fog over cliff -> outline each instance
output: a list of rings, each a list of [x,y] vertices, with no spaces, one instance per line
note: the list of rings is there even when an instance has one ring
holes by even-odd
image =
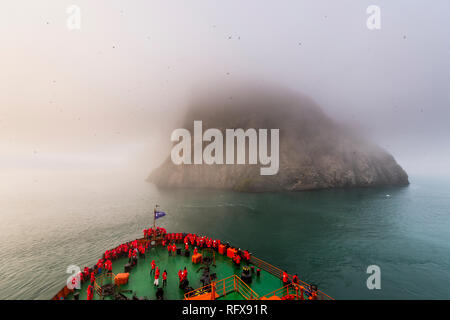
[[[293,91],[265,84],[256,86],[250,85],[221,88],[217,86],[204,88],[203,92],[193,97],[184,119],[179,125],[193,133],[193,124],[195,120],[203,120],[203,132],[209,128],[218,128],[225,138],[225,129],[280,129],[280,166],[277,175],[260,175],[260,164],[248,165],[248,140],[247,147],[246,164],[188,164],[174,165],[169,155],[165,162],[151,173],[148,180],[162,187],[207,188],[231,189],[241,191],[289,191],[341,187],[376,186],[400,186],[409,184],[407,174],[396,162],[392,156],[380,147],[365,139],[358,133],[338,124],[328,117],[316,103],[309,98]],[[205,147],[210,142],[203,142]]]
[[[448,16],[450,1],[443,1],[406,0],[370,2],[349,0],[298,1],[254,0],[200,1],[164,0],[126,2],[117,0],[43,1],[2,1],[0,16],[2,47],[0,51],[0,173],[5,191],[14,185],[18,193],[26,187],[47,188],[48,175],[61,175],[60,181],[73,181],[73,175],[85,177],[82,187],[94,184],[105,176],[114,176],[117,185],[128,179],[142,181],[170,155],[170,135],[172,128],[182,127],[184,123],[174,124],[185,116],[186,109],[222,87],[239,86],[243,80],[253,84],[263,81],[304,94],[312,99],[337,123],[361,129],[357,135],[363,134],[394,155],[409,174],[411,183],[417,175],[450,176],[450,132],[448,124],[450,117],[450,30]],[[381,7],[381,30],[367,29],[367,7],[374,4]],[[81,10],[81,30],[70,30],[67,25],[67,7],[77,5]],[[228,92],[222,100],[228,102]]]

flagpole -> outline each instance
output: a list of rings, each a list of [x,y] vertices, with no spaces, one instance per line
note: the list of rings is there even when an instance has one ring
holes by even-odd
[[[154,209],[154,215],[153,230],[153,240],[156,246],[156,207],[159,205],[156,205]]]

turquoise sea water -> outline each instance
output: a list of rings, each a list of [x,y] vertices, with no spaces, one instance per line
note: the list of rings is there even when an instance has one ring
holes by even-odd
[[[344,189],[272,194],[252,194],[205,190],[159,190],[152,185],[139,180],[121,181],[105,186],[101,184],[82,184],[66,181],[64,187],[46,180],[34,181],[36,188],[22,193],[3,191],[0,196],[0,211],[2,222],[0,226],[0,299],[49,299],[64,285],[67,278],[66,269],[68,265],[92,265],[105,249],[140,236],[143,228],[152,224],[152,208],[156,202],[169,214],[157,222],[172,232],[196,232],[229,241],[232,245],[248,249],[256,256],[300,276],[305,281],[317,284],[321,290],[338,299],[450,299],[450,179],[411,177],[411,186],[402,188],[362,189]],[[369,265],[378,265],[381,269],[381,290],[368,290],[366,284],[367,276],[366,270]]]

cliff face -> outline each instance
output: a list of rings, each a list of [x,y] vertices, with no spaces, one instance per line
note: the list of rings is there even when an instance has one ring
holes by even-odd
[[[203,120],[203,131],[209,128],[218,128],[224,133],[225,129],[250,128],[280,129],[279,157],[280,164],[278,174],[265,176],[260,175],[260,165],[205,165],[174,165],[169,156],[165,162],[151,173],[148,180],[161,187],[192,188],[215,188],[254,192],[277,191],[294,191],[325,188],[366,186],[401,186],[409,184],[407,174],[386,151],[339,126],[326,116],[314,102],[302,96],[283,90],[247,88],[213,93],[192,101],[191,106],[181,126],[193,132],[193,120]]]

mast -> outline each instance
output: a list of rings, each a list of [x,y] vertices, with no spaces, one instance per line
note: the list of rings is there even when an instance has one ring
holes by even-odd
[[[154,209],[153,222],[153,241],[155,241],[154,243],[156,244],[156,213],[157,207],[160,207],[158,206],[160,205],[156,204]]]

